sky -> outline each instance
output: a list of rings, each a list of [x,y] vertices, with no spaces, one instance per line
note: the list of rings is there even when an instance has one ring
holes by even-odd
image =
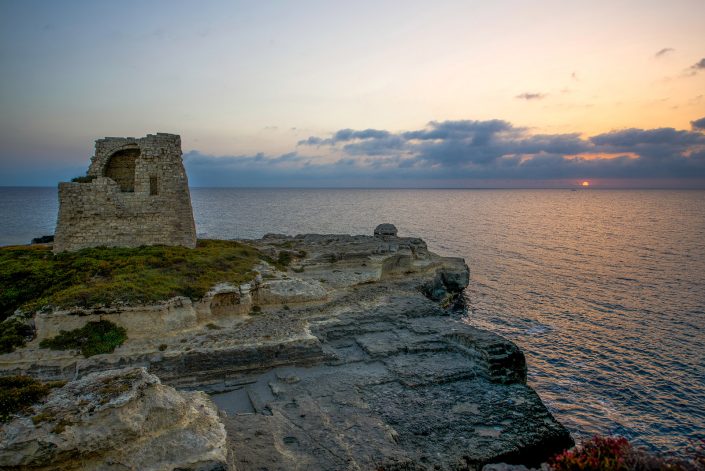
[[[341,187],[566,187],[589,181],[593,187],[638,187],[705,188],[705,0],[481,1],[207,1],[66,1],[0,0],[0,186],[51,186],[86,172],[95,139],[107,136],[141,136],[158,131],[181,134],[186,169],[192,186]]]

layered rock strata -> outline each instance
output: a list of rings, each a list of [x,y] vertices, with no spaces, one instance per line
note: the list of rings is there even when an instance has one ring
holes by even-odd
[[[201,392],[181,392],[160,383],[159,379],[142,368],[131,368],[90,374],[53,391],[44,403],[36,405],[30,413],[21,415],[0,429],[0,469],[61,470],[123,470],[127,469],[152,470],[215,471],[229,468],[226,432],[215,407],[207,395]]]
[[[158,335],[141,335],[133,311],[119,309],[83,315],[107,318],[127,327],[129,340],[112,354],[82,359],[73,353],[39,350],[35,341],[26,348],[0,358],[0,370],[5,374],[22,372],[46,379],[80,378],[91,372],[122,366],[143,366],[167,384],[186,390],[207,391],[226,416],[223,421],[235,466],[240,470],[341,469],[476,469],[491,462],[537,463],[572,443],[569,433],[553,418],[534,391],[526,385],[526,364],[523,353],[512,343],[496,335],[468,326],[453,308],[470,278],[464,260],[433,255],[421,239],[396,237],[389,228],[375,237],[339,235],[268,236],[251,242],[274,262],[259,266],[259,275],[246,286],[219,285],[200,302],[180,301],[177,318],[188,322],[169,322],[168,308],[153,318],[172,327]],[[52,313],[54,324],[72,313]],[[289,263],[285,271],[273,268],[279,263]]]

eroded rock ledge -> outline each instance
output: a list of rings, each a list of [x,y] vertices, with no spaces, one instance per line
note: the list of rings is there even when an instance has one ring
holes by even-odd
[[[0,469],[67,470],[122,470],[126,469],[155,470],[177,469],[197,471],[225,470],[229,466],[226,431],[212,402],[204,392],[178,392],[173,388],[162,384],[156,376],[148,373],[144,368],[129,368],[90,374],[52,392],[44,403],[34,406],[33,414],[20,416],[0,429]]]
[[[399,237],[387,226],[372,236],[325,235],[269,236],[250,242],[274,259],[290,262],[285,272],[263,263],[252,283],[242,286],[219,285],[199,304],[180,299],[158,306],[78,315],[56,312],[35,320],[38,330],[61,327],[62,318],[75,324],[77,318],[105,317],[127,328],[129,340],[113,353],[84,359],[72,353],[40,350],[35,341],[20,351],[0,357],[0,374],[27,373],[43,379],[73,379],[110,368],[142,366],[176,389],[207,391],[225,416],[221,419],[227,433],[227,447],[238,470],[381,469],[475,469],[492,462],[537,463],[572,443],[567,430],[552,417],[533,390],[526,385],[526,364],[522,352],[512,343],[492,333],[470,327],[450,308],[469,281],[469,270],[462,259],[441,257],[429,252],[421,239]],[[138,313],[152,320],[151,328]]]

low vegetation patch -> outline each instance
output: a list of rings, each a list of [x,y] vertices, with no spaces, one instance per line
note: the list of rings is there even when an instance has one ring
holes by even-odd
[[[705,442],[694,444],[684,451],[685,457],[663,456],[635,447],[626,439],[622,437],[603,437],[597,436],[574,448],[563,452],[553,457],[548,464],[550,469],[556,471],[684,471],[705,470]]]
[[[294,256],[293,252],[287,251],[280,251],[277,258],[277,265],[281,266],[282,267],[287,267],[291,262]]]
[[[452,294],[454,293],[449,293],[444,296],[444,297],[440,302],[441,307],[444,309],[450,308],[451,307],[455,304],[458,299],[459,295],[458,293]]]
[[[256,315],[261,314],[262,310],[262,308],[258,305],[254,305],[251,307],[250,314],[251,315]]]
[[[13,318],[0,322],[0,354],[13,352],[16,347],[21,347],[25,345],[27,340],[31,339],[34,333],[31,327],[17,319]]]
[[[118,304],[131,305],[161,301],[176,296],[186,296],[194,300],[199,299],[214,285],[221,282],[238,284],[253,278],[253,268],[260,260],[260,253],[253,247],[235,241],[200,240],[196,248],[153,246],[134,248],[92,248],[54,255],[48,246],[12,246],[0,248],[0,320],[5,319],[19,307],[28,312],[47,306],[63,308]]]
[[[297,259],[301,259],[307,257],[307,252],[304,250],[293,251],[289,250],[280,250],[277,254],[276,259],[269,256],[262,256],[263,260],[264,260],[273,265],[279,270],[286,271],[293,261]],[[299,272],[303,272],[302,268]]]
[[[26,411],[34,404],[38,402],[46,396],[52,388],[62,386],[64,382],[57,382],[43,383],[35,380],[28,376],[11,376],[7,377],[0,377],[0,423],[8,422],[14,414]]]
[[[109,321],[103,320],[100,321],[88,322],[84,327],[70,331],[62,331],[56,337],[45,339],[40,342],[40,347],[55,350],[80,350],[84,357],[88,357],[99,354],[106,353],[111,353],[127,339],[127,334],[125,329]]]
[[[100,398],[99,402],[102,404],[106,404],[125,393],[131,390],[134,381],[138,379],[139,375],[138,371],[134,371],[123,375],[110,377],[102,379],[99,386],[96,390],[97,393]]]
[[[84,183],[89,183],[93,181],[96,177],[93,175],[83,175],[85,176],[80,176],[72,178],[71,182]]]

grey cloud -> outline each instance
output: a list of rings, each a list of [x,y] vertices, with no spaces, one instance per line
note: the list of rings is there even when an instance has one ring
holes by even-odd
[[[382,138],[369,138],[350,143],[343,146],[343,150],[350,155],[369,155],[373,156],[378,155],[384,155],[388,154],[390,150],[394,150],[402,154],[406,147],[406,140],[400,136],[394,136],[390,135]]]
[[[267,156],[263,153],[259,153],[249,156],[245,155],[237,156],[213,156],[199,153],[198,151],[191,151],[184,154],[184,161],[190,165],[196,167],[200,166],[213,167],[217,167],[233,169],[248,169],[254,167],[261,166],[273,168],[283,168],[288,166],[307,163],[311,159],[300,155],[295,152],[286,153],[278,156]]]
[[[494,135],[501,132],[510,132],[518,129],[513,127],[511,123],[501,120],[474,121],[472,120],[460,120],[458,121],[447,121],[441,122],[433,121],[429,123],[426,129],[402,133],[401,136],[406,139],[417,140],[436,140],[440,139],[447,140],[465,140],[470,139],[474,142],[479,142],[486,141]]]
[[[538,93],[525,92],[523,93],[518,95],[514,98],[520,99],[527,100],[537,100],[544,99],[547,95],[542,93]]]
[[[333,142],[338,142],[349,141],[355,139],[368,139],[370,138],[379,139],[388,137],[391,134],[387,131],[378,130],[372,129],[368,129],[360,131],[356,131],[351,129],[345,129],[336,132],[333,137]]]
[[[688,69],[692,74],[696,74],[700,71],[705,69],[705,58],[702,58],[702,59],[694,64]]]
[[[675,51],[675,49],[668,47],[666,48],[664,48],[658,51],[654,54],[654,57],[659,58],[663,57]]]
[[[705,130],[705,117],[701,118],[693,121],[691,121],[691,125],[694,130]]]
[[[388,137],[391,134],[387,131],[381,130],[369,129],[358,131],[351,129],[342,129],[333,134],[332,138],[324,139],[313,136],[303,140],[298,141],[297,145],[309,145],[313,146],[330,145],[342,142],[346,142],[361,139],[368,139],[372,138],[379,139]]]
[[[617,130],[588,138],[575,134],[531,134],[529,130],[501,120],[474,121],[470,120],[433,122],[421,129],[395,133],[384,130],[369,129],[363,130],[343,129],[324,137],[312,136],[301,143],[341,156],[338,161],[324,163],[318,159],[295,152],[276,156],[256,155],[222,157],[206,156],[194,151],[185,155],[185,162],[194,185],[205,184],[281,186],[300,185],[355,185],[362,181],[369,185],[385,185],[385,181],[407,182],[408,187],[419,181],[435,181],[442,187],[444,181],[462,179],[506,179],[510,180],[580,178],[705,178],[705,133],[697,131],[705,126],[704,118],[693,122],[693,130],[687,131],[670,128]],[[598,158],[587,158],[591,153]],[[612,158],[599,158],[603,154]]]
[[[316,146],[322,145],[326,140],[313,136],[303,140],[298,141],[297,145],[301,145]]]
[[[589,139],[593,144],[612,146],[623,148],[635,148],[641,145],[656,145],[687,146],[705,143],[705,137],[700,134],[682,130],[676,130],[673,128],[660,128],[648,130],[636,129],[630,129],[613,131],[595,136]]]

